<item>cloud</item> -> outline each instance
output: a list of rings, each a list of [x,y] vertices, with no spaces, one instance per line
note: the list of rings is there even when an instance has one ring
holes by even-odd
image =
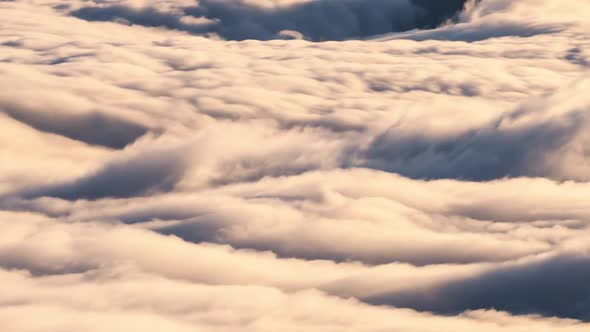
[[[94,273],[66,277],[32,278],[23,273],[2,271],[1,279],[17,286],[0,306],[0,320],[5,328],[27,331],[46,329],[105,331],[122,326],[132,329],[167,329],[177,331],[192,331],[195,327],[205,331],[218,331],[230,328],[236,331],[246,331],[250,330],[271,331],[278,326],[293,326],[292,331],[305,331],[311,329],[319,331],[329,331],[333,328],[352,328],[358,331],[369,331],[392,329],[406,332],[425,331],[436,331],[441,327],[459,331],[469,331],[475,329],[488,332],[522,331],[528,328],[544,331],[556,330],[570,332],[584,331],[588,325],[566,320],[542,318],[533,316],[519,317],[496,311],[478,311],[456,317],[439,317],[424,313],[418,313],[411,310],[368,306],[357,301],[335,298],[316,291],[306,291],[290,293],[267,287],[247,286],[217,286],[194,284],[146,275],[129,269],[122,269],[113,275]],[[38,320],[25,319],[27,314],[38,314]]]
[[[2,106],[0,108],[15,119],[25,123],[39,130],[57,134],[76,140],[95,145],[99,145],[111,148],[122,148],[131,143],[141,136],[147,133],[148,129],[138,124],[113,117],[111,115],[98,112],[87,114],[62,114],[55,112],[49,118],[44,114],[47,112],[31,112],[13,109],[11,106]]]
[[[158,10],[151,8],[136,9],[123,6],[113,6],[109,7],[86,7],[78,9],[72,12],[72,16],[91,21],[118,21],[126,23],[141,25],[149,27],[162,27],[192,32],[193,33],[203,33],[207,31],[207,27],[201,27],[197,25],[182,22],[181,18],[173,14],[160,12]]]
[[[412,1],[348,1],[252,0],[237,1],[115,0],[101,1],[53,0],[0,2],[0,128],[0,324],[6,331],[108,331],[124,329],[182,331],[475,331],[588,331],[589,294],[587,285],[590,226],[589,145],[588,17],[585,4],[554,0]]]
[[[480,183],[467,184],[455,181],[424,182],[405,179],[398,176],[360,170],[344,172],[310,172],[300,175],[238,184],[198,193],[172,193],[146,197],[79,202],[36,200],[32,202],[3,202],[6,208],[32,210],[64,218],[72,222],[102,220],[127,224],[165,234],[173,234],[189,242],[226,244],[236,248],[271,251],[280,257],[310,259],[327,259],[335,261],[359,261],[372,265],[405,262],[417,265],[498,262],[550,252],[557,252],[580,245],[588,234],[587,228],[590,217],[583,201],[588,189],[582,184],[563,185],[544,180],[504,180],[493,185],[498,195],[487,194],[489,185]],[[397,186],[395,190],[378,189],[383,183]],[[338,246],[330,245],[344,238],[348,241]],[[354,178],[364,178],[362,186],[356,183]],[[527,190],[534,190],[544,194],[530,195]],[[556,195],[564,198],[560,201],[553,200]],[[409,191],[420,194],[414,199]],[[315,183],[322,183],[321,188],[314,188]],[[509,202],[518,204],[511,208]],[[307,245],[300,246],[302,239]]]
[[[32,190],[24,194],[29,197],[49,196],[72,200],[83,199],[95,199],[107,197],[128,197],[153,193],[163,191],[170,191],[183,175],[184,161],[178,152],[156,150],[133,157],[124,158],[111,162],[95,172],[73,181]]]
[[[564,255],[529,264],[503,268],[488,272],[476,277],[459,280],[438,286],[423,292],[409,292],[387,296],[380,296],[370,300],[375,303],[386,303],[401,307],[406,307],[449,314],[455,314],[469,310],[475,310],[483,308],[493,308],[518,314],[537,314],[547,316],[567,317],[586,321],[590,320],[588,313],[590,308],[590,290],[586,282],[590,274],[590,262],[587,255]]]
[[[429,30],[418,32],[393,34],[386,37],[381,38],[382,41],[396,38],[420,41],[427,40],[439,40],[460,41],[473,42],[480,41],[492,38],[509,37],[519,37],[523,38],[530,37],[541,34],[548,34],[563,31],[563,26],[546,24],[547,25],[524,24],[517,22],[494,22],[490,23],[484,22],[480,24],[468,24],[464,23],[445,27],[435,30]]]
[[[444,6],[435,1],[415,1],[400,0],[390,1],[376,0],[364,1],[352,0],[340,1],[328,0],[310,1],[269,8],[246,2],[234,1],[205,0],[199,1],[197,6],[185,8],[183,17],[173,13],[160,12],[153,8],[136,9],[122,6],[98,7],[84,7],[72,12],[73,16],[92,21],[109,21],[124,20],[133,24],[182,30],[198,34],[216,34],[227,40],[238,40],[253,39],[266,40],[284,37],[284,31],[294,31],[306,38],[314,41],[337,40],[368,37],[374,35],[417,28],[433,28],[460,12],[465,4],[464,0],[447,1]],[[182,18],[187,15],[207,19],[203,22],[192,24],[183,22]]]
[[[507,177],[530,176],[541,176],[561,179],[588,180],[588,170],[573,170],[570,174],[566,167],[557,165],[561,161],[551,156],[555,154],[566,155],[577,152],[567,152],[569,146],[580,144],[586,140],[585,129],[588,122],[586,110],[590,107],[586,102],[573,101],[572,110],[562,110],[568,106],[564,103],[555,103],[549,98],[547,103],[538,102],[530,102],[507,114],[485,127],[459,134],[442,137],[424,137],[423,133],[403,133],[404,128],[393,127],[381,135],[376,137],[367,150],[366,155],[368,166],[389,171],[398,172],[411,177],[422,178],[453,178],[482,181]],[[562,95],[567,94],[579,99],[580,93],[588,83],[579,82],[552,97],[562,102],[568,98]],[[560,109],[553,110],[545,105],[554,105]],[[585,153],[581,152],[578,158],[585,159]]]

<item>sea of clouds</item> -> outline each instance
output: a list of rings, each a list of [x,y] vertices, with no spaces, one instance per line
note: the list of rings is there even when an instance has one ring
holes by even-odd
[[[0,0],[0,331],[7,332],[217,331],[222,332],[383,332],[588,332],[590,326],[590,0],[521,0],[441,1],[431,0],[191,0]]]

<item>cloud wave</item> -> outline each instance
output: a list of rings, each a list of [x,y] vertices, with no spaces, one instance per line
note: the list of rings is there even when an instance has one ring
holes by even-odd
[[[417,1],[182,0],[26,0],[0,2],[0,268],[0,327],[7,332],[142,331],[388,331],[581,332],[590,329],[590,243],[590,157],[589,4],[549,0]]]

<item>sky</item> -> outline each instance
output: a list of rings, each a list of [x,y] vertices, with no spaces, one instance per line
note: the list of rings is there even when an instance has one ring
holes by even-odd
[[[581,332],[590,330],[590,53],[590,0],[521,0],[0,0],[0,329],[4,332],[154,331],[189,332],[384,332]]]

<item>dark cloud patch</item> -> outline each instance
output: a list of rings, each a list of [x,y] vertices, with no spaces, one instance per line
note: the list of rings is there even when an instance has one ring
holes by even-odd
[[[23,45],[22,41],[20,40],[11,40],[1,43],[0,45],[10,47],[19,47]]]
[[[336,133],[359,132],[366,131],[368,126],[362,123],[357,123],[342,121],[338,119],[322,118],[307,120],[286,120],[281,123],[282,127],[288,130],[295,128],[318,128]]]
[[[46,196],[60,198],[68,200],[87,199],[97,199],[109,197],[130,197],[158,192],[170,191],[181,178],[184,173],[185,163],[179,155],[168,153],[154,153],[128,159],[115,161],[107,165],[93,174],[81,178],[71,182],[34,190],[24,195],[30,198]]]
[[[571,49],[567,51],[565,56],[564,57],[565,60],[577,65],[588,67],[590,66],[590,61],[584,57],[583,51],[581,48],[577,47]]]
[[[569,209],[553,208],[537,209],[500,208],[496,205],[488,202],[476,203],[478,204],[469,203],[453,204],[451,210],[454,215],[464,216],[472,219],[486,221],[493,220],[497,222],[522,223],[532,223],[536,221],[542,221],[549,222],[549,225],[553,225],[558,224],[563,227],[574,228],[581,227],[585,227],[586,222],[577,220],[583,218],[583,212]]]
[[[190,242],[197,243],[203,243],[208,242],[226,244],[227,242],[222,240],[222,234],[219,234],[220,227],[214,223],[208,222],[204,222],[201,217],[198,217],[187,220],[156,229],[159,233],[167,235],[173,235]],[[253,249],[247,246],[243,247],[233,245],[234,248],[241,249]],[[210,216],[209,218],[215,218]]]
[[[582,113],[572,113],[554,122],[548,121],[520,128],[507,129],[502,127],[503,120],[524,116],[526,112],[517,112],[501,119],[489,126],[454,136],[430,137],[416,133],[404,134],[401,129],[394,127],[375,138],[361,158],[366,161],[363,166],[401,174],[409,177],[423,179],[436,179],[445,178],[480,181],[485,181],[507,177],[536,176],[560,177],[550,173],[550,165],[545,165],[545,160],[549,154],[557,151],[575,136],[584,122]]]
[[[26,270],[34,276],[41,276],[58,275],[83,273],[97,268],[96,264],[77,262],[42,262],[34,261],[23,254],[16,252],[6,251],[0,258],[0,268],[12,270]]]
[[[545,316],[579,319],[585,321],[590,321],[590,262],[590,256],[570,256],[565,255],[544,261],[520,266],[503,268],[468,279],[454,281],[431,289],[406,292],[388,295],[383,295],[368,299],[371,303],[391,305],[446,314],[457,314],[466,310],[491,309],[506,311],[515,314],[537,314]]]
[[[433,0],[318,0],[275,9],[268,9],[245,4],[238,1],[203,0],[197,6],[183,9],[186,15],[210,19],[205,23],[184,23],[179,15],[163,13],[151,8],[137,10],[121,6],[103,7],[86,7],[72,12],[72,16],[91,21],[125,21],[133,24],[182,30],[199,34],[216,34],[228,40],[237,40],[254,39],[265,40],[291,37],[300,33],[307,39],[315,41],[338,40],[364,38],[375,35],[418,29],[433,28],[458,14],[464,7],[466,0],[450,0],[444,2]]]
[[[108,7],[85,7],[71,12],[71,15],[89,21],[116,21],[120,23],[134,24],[149,27],[161,27],[185,31],[193,33],[205,33],[209,30],[207,25],[189,24],[183,23],[180,16],[169,13],[164,13],[152,8],[135,9],[117,5]]]
[[[66,113],[62,113],[49,110],[46,112],[34,112],[16,107],[6,106],[0,106],[0,111],[4,111],[9,116],[38,130],[60,135],[89,144],[103,146],[116,149],[120,149],[133,142],[138,138],[148,132],[148,128],[140,124],[136,123],[111,115],[100,112],[95,112],[80,114]]]
[[[196,211],[193,209],[185,209],[174,206],[169,207],[159,207],[143,209],[126,213],[116,217],[124,223],[130,224],[146,222],[156,220],[172,221],[177,220],[182,220],[183,222],[191,223],[185,220],[193,220],[198,217],[203,213]]]

